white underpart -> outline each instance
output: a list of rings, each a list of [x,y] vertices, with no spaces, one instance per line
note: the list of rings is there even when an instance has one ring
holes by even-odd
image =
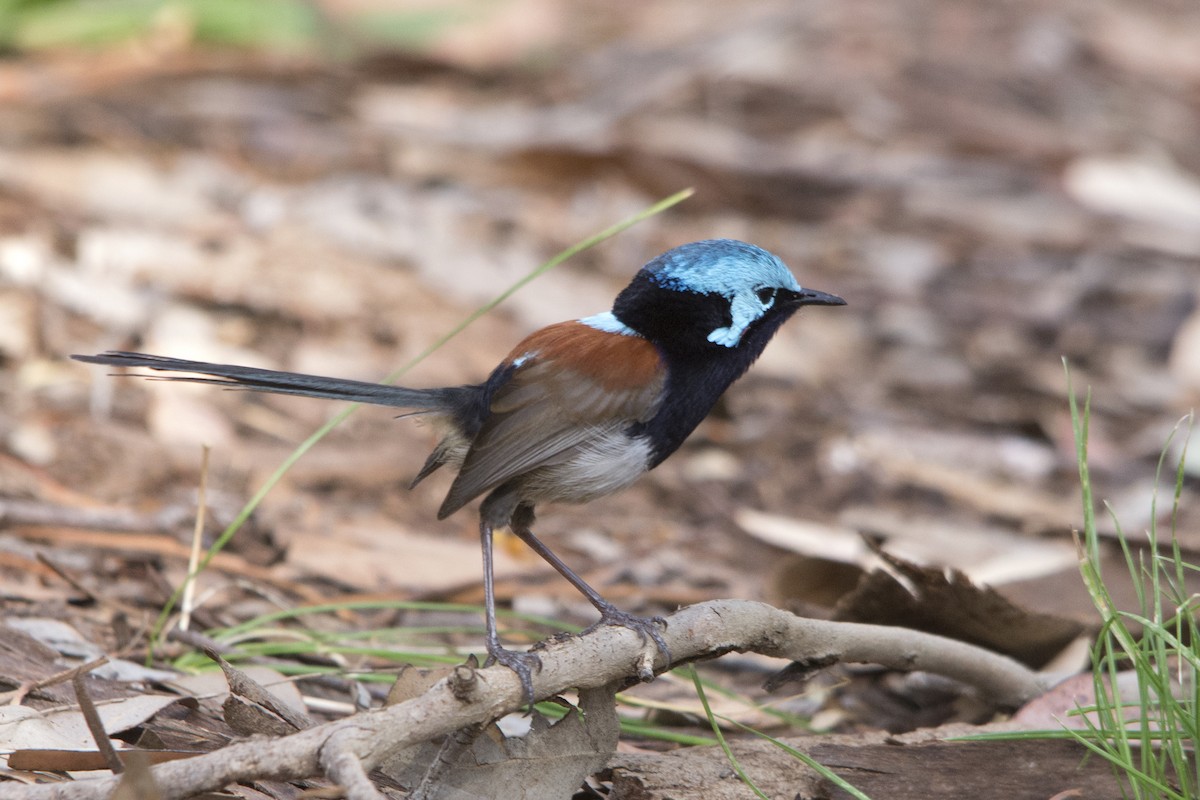
[[[598,429],[595,436],[578,448],[574,454],[562,462],[541,467],[528,476],[526,492],[538,501],[584,503],[623,489],[635,482],[647,470],[651,455],[650,442],[645,439],[631,439],[623,430],[624,426]]]

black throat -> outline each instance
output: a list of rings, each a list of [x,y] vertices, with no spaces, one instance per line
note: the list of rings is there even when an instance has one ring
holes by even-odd
[[[737,349],[702,360],[692,358],[686,355],[664,352],[668,373],[662,403],[654,417],[645,422],[634,425],[629,431],[632,436],[649,438],[652,454],[648,468],[654,468],[674,452],[710,412],[720,396],[753,363],[754,357],[739,353]]]
[[[799,306],[789,303],[773,308],[747,328],[736,347],[728,347],[708,341],[709,332],[732,324],[728,299],[723,296],[665,289],[648,280],[635,280],[617,299],[612,312],[619,320],[652,342],[658,349],[666,364],[667,378],[662,401],[654,418],[630,427],[630,435],[648,438],[652,446],[651,469],[673,453],[708,414],[724,391],[754,363],[776,331]]]

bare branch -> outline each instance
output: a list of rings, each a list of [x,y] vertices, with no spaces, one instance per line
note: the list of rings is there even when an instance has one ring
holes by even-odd
[[[239,781],[296,779],[336,771],[339,781],[353,781],[358,771],[367,772],[397,751],[468,726],[483,724],[520,707],[524,699],[517,675],[500,666],[476,671],[471,691],[465,693],[448,677],[417,698],[275,739],[246,741],[197,758],[160,764],[152,770],[166,800],[178,800]],[[1008,658],[959,642],[899,628],[804,619],[758,602],[724,600],[690,606],[669,617],[664,637],[678,663],[717,656],[730,651],[750,651],[805,663],[870,662],[902,670],[922,670],[938,673],[969,684],[998,706],[1014,709],[1046,688],[1040,676]],[[637,673],[639,660],[651,656],[658,672],[665,667],[652,644],[648,649],[633,630],[605,626],[586,636],[550,642],[539,652],[544,668],[534,676],[535,693],[542,698],[573,688],[595,688]],[[99,800],[110,795],[118,779],[107,777],[94,780],[0,790],[4,800]],[[348,757],[356,761],[352,768],[342,761]]]
[[[360,759],[353,749],[352,742],[344,742],[337,732],[327,739],[320,753],[320,763],[327,777],[341,787],[347,800],[385,800],[384,795],[374,787]]]

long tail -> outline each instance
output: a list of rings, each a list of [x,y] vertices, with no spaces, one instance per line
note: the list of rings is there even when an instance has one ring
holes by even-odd
[[[141,367],[157,370],[195,373],[214,377],[146,376],[153,379],[210,384],[245,390],[359,402],[400,408],[453,410],[458,407],[471,387],[454,387],[419,389],[242,366],[210,363],[124,351],[109,351],[98,355],[72,355],[71,359],[94,364],[124,367]]]

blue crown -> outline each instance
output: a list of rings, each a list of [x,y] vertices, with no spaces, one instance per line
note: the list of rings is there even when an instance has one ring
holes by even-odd
[[[782,288],[799,292],[801,288],[794,276],[778,258],[766,250],[744,242],[728,239],[714,239],[689,243],[667,251],[646,264],[644,268],[653,283],[666,289],[732,297],[741,291],[759,287]]]

